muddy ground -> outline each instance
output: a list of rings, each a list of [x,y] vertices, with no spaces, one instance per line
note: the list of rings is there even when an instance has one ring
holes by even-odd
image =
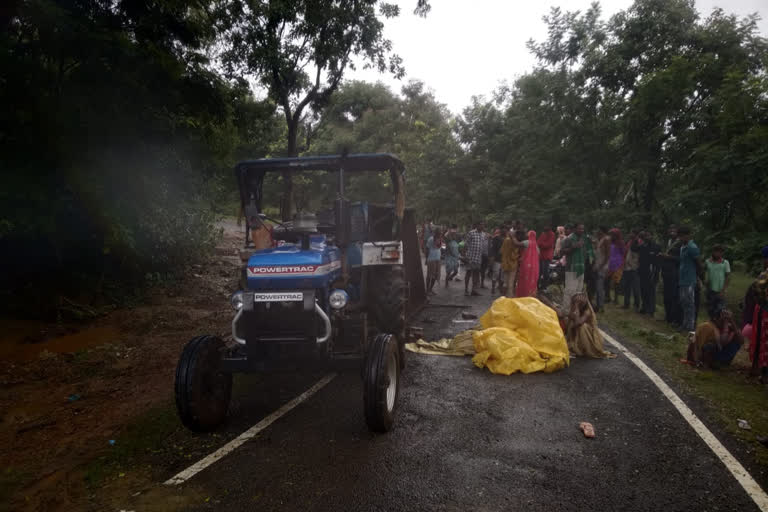
[[[0,458],[3,462],[0,471],[0,508],[38,510],[75,509],[105,481],[101,475],[93,476],[93,462],[122,448],[116,445],[126,427],[151,410],[167,410],[173,398],[173,378],[176,361],[185,342],[191,337],[204,333],[226,335],[231,316],[229,297],[237,285],[239,262],[237,252],[243,237],[232,222],[223,224],[223,235],[213,257],[203,265],[193,265],[184,280],[153,289],[142,306],[113,312],[86,324],[50,324],[4,320],[0,345]]]

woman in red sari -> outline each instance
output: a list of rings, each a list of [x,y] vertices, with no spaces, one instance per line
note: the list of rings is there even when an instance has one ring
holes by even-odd
[[[749,353],[752,364],[752,375],[760,374],[761,383],[768,383],[768,245],[761,250],[764,262],[764,270],[753,283],[748,290],[745,298],[744,321],[745,326],[750,323],[749,336],[750,342]]]
[[[528,239],[524,241],[519,260],[518,275],[518,280],[515,297],[526,297],[535,295],[538,287],[539,271],[539,252],[536,239],[536,232],[532,230],[528,232]]]

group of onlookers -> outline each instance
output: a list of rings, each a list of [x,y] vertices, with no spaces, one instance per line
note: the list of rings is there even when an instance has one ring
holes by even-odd
[[[441,247],[445,245],[445,287],[455,280],[461,263],[465,265],[465,296],[480,296],[479,289],[486,289],[486,280],[490,280],[491,294],[499,293],[518,297],[534,295],[539,287],[545,284],[549,265],[554,250],[555,234],[548,227],[538,239],[534,231],[525,231],[521,221],[510,221],[499,226],[491,233],[486,232],[484,222],[477,222],[470,231],[463,236],[458,235],[456,224],[443,232],[430,225],[424,227],[425,248],[427,259],[427,274],[426,285],[428,294],[434,294],[434,287],[440,280]]]
[[[752,375],[759,375],[762,383],[768,383],[768,246],[762,248],[763,270],[748,288],[744,298],[744,308],[741,329],[737,326],[736,321],[720,295],[711,287],[706,291],[710,301],[717,305],[709,310],[709,320],[699,325],[689,345],[687,360],[694,364],[715,368],[727,365],[731,362],[745,342],[749,341],[748,347]],[[716,287],[727,286],[727,279],[714,282]],[[706,261],[707,267],[718,262],[712,257]]]
[[[740,329],[726,305],[726,292],[730,283],[731,267],[722,245],[714,245],[706,258],[693,240],[690,227],[669,226],[666,240],[659,244],[648,230],[631,229],[625,239],[620,229],[601,227],[590,237],[581,223],[557,227],[556,232],[546,225],[538,238],[535,231],[525,229],[521,221],[503,223],[489,234],[482,222],[477,222],[469,232],[461,237],[455,224],[442,233],[431,225],[424,228],[427,256],[427,290],[433,295],[435,283],[440,281],[441,246],[445,243],[445,287],[458,276],[460,264],[465,264],[465,296],[477,296],[489,279],[492,294],[498,292],[509,297],[532,296],[549,285],[551,262],[564,273],[562,316],[578,320],[567,328],[594,323],[594,311],[603,312],[606,303],[619,303],[622,294],[624,309],[634,308],[640,314],[654,315],[656,311],[656,294],[660,278],[662,282],[665,321],[683,332],[692,333],[688,359],[698,364],[713,366],[729,364],[747,337],[754,371],[768,381],[768,246],[762,249],[766,269],[750,287],[744,300],[744,317]],[[710,319],[696,327],[702,296]],[[604,353],[601,345],[591,352]]]

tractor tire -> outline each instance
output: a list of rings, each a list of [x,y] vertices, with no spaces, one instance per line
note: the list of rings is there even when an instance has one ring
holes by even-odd
[[[395,414],[399,395],[401,366],[399,345],[396,337],[390,334],[378,334],[370,345],[365,364],[364,389],[364,405],[365,417],[369,430],[382,433],[390,431],[394,423]]]
[[[208,432],[214,430],[225,421],[229,407],[232,385],[232,374],[219,371],[219,363],[223,354],[224,342],[219,338],[208,334],[191,339],[184,348],[176,369],[175,380],[175,397],[178,414],[184,427],[196,432]]]
[[[400,360],[401,370],[405,365],[406,320],[407,286],[404,275],[404,268],[400,265],[375,268],[371,274],[368,285],[368,301],[372,324],[378,333],[393,333],[399,341]]]
[[[381,332],[393,333],[402,339],[405,331],[405,313],[407,298],[407,284],[404,277],[404,270],[401,265],[386,267],[379,267],[374,269],[368,283],[369,310],[372,316],[373,325]]]

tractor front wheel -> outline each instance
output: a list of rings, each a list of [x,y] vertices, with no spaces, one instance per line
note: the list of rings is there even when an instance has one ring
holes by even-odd
[[[364,386],[364,406],[366,422],[370,430],[376,432],[386,432],[392,429],[399,394],[401,365],[400,360],[400,352],[397,338],[390,334],[378,334],[370,345],[365,365]]]
[[[191,430],[198,432],[212,431],[224,422],[228,411],[232,386],[232,374],[219,371],[219,366],[225,346],[220,338],[208,335],[192,338],[184,348],[177,366],[175,378],[175,395],[177,410],[183,424]]]

